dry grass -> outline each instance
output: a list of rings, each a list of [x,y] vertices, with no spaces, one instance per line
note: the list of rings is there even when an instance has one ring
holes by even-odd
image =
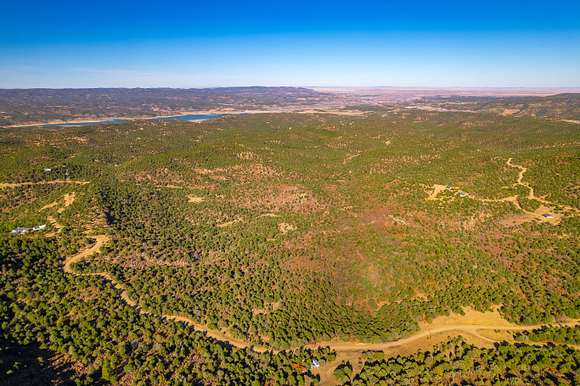
[[[514,324],[509,322],[503,318],[496,308],[493,311],[483,312],[476,311],[469,307],[465,307],[463,315],[453,313],[447,316],[441,316],[434,319],[430,322],[420,322],[420,327],[421,331],[431,331],[443,327],[459,325],[465,326],[476,325],[481,325],[493,327],[511,327],[515,326]]]

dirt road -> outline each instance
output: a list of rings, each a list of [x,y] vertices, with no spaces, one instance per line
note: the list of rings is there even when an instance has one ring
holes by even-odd
[[[394,341],[378,343],[339,341],[322,341],[304,346],[310,348],[329,346],[338,352],[345,352],[375,350],[383,351],[408,345],[427,339],[434,335],[448,332],[452,332],[456,335],[468,334],[490,342],[497,341],[482,335],[478,331],[485,330],[518,331],[532,330],[546,325],[547,324],[529,325],[524,326],[512,324],[496,316],[478,319],[469,314],[456,320],[466,319],[466,323],[440,323],[436,320],[430,324],[423,324],[419,333]],[[216,339],[227,342],[235,347],[249,347],[253,345],[243,340],[234,338],[224,332],[209,329],[205,326],[186,316],[173,314],[158,315],[164,318],[186,323]],[[94,235],[89,237],[97,240],[94,244],[78,253],[67,258],[63,268],[66,273],[82,275],[72,269],[72,265],[81,261],[100,251],[111,239],[109,235]],[[112,282],[115,288],[121,291],[122,298],[129,305],[137,307],[137,303],[128,296],[126,287],[109,274],[105,272],[86,273],[86,274],[102,277]],[[578,320],[558,324],[564,326],[574,326],[578,324]],[[266,348],[256,348],[256,351],[262,352]],[[150,314],[148,311],[140,310],[145,313]],[[478,313],[485,316],[487,313]]]
[[[558,225],[565,216],[570,214],[575,215],[580,214],[580,209],[567,205],[554,203],[548,200],[543,196],[536,195],[535,191],[529,182],[524,182],[524,174],[528,171],[527,167],[512,162],[512,158],[508,158],[506,165],[519,170],[516,181],[512,186],[521,186],[527,189],[528,193],[526,198],[539,203],[539,207],[532,211],[526,209],[522,206],[518,195],[511,196],[500,198],[481,198],[467,192],[462,191],[455,187],[449,187],[445,185],[435,184],[430,187],[431,191],[428,191],[426,200],[431,201],[436,200],[440,200],[439,195],[448,190],[463,197],[487,203],[494,203],[507,202],[512,204],[523,213],[511,216],[503,220],[501,224],[510,226],[517,225],[534,220],[554,225]]]
[[[30,182],[10,183],[0,183],[0,189],[11,189],[23,186],[43,185],[64,184],[68,184],[85,185],[89,183],[89,181],[65,180],[53,180],[49,181]]]
[[[106,235],[95,235],[86,237],[94,239],[97,241],[94,244],[83,250],[74,255],[70,256],[65,259],[63,270],[67,273],[78,274],[72,269],[72,265],[79,262],[88,257],[99,252],[102,247],[110,241],[110,236]]]
[[[422,331],[408,337],[389,342],[377,343],[327,341],[305,346],[305,347],[312,348],[329,346],[338,352],[363,351],[371,350],[374,351],[383,351],[404,346],[440,333],[452,332],[456,335],[463,335],[464,333],[475,336],[483,340],[493,343],[498,341],[484,336],[480,334],[480,330],[496,330],[516,332],[536,329],[547,325],[543,324],[520,326],[516,325],[512,326],[493,325],[485,324],[478,325],[468,324],[458,324],[439,327],[426,331]],[[579,321],[571,321],[566,323],[552,324],[555,326],[576,326]]]

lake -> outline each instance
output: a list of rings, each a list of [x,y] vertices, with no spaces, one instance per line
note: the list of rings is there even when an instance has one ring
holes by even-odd
[[[106,124],[123,124],[137,119],[121,118],[112,118],[110,119],[97,120],[91,121],[58,123],[44,124],[43,127],[73,127],[88,126]],[[202,120],[219,118],[224,115],[219,114],[186,114],[182,115],[177,115],[146,118],[138,118],[144,120],[171,121],[185,121]]]

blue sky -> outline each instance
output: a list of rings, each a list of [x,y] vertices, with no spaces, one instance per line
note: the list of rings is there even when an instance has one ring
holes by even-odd
[[[491,87],[580,87],[580,1],[348,1],[176,1],[27,1],[8,1],[4,5],[0,22],[0,87],[202,87],[240,85]]]

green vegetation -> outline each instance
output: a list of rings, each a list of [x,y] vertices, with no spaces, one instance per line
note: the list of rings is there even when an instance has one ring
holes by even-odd
[[[311,359],[332,360],[332,350],[299,350],[302,345],[334,339],[374,342],[394,340],[417,332],[420,322],[471,307],[484,312],[497,305],[504,318],[523,325],[576,319],[580,313],[578,188],[580,131],[573,125],[531,118],[505,118],[487,114],[377,110],[364,117],[291,114],[242,115],[202,123],[137,121],[124,125],[66,128],[9,128],[0,131],[0,183],[39,183],[0,188],[1,329],[5,340],[23,347],[35,344],[74,363],[79,383],[99,379],[131,383],[209,383],[230,384],[316,382],[317,376],[310,368]],[[553,379],[571,383],[570,373],[577,369],[576,352],[569,348],[504,345],[485,351],[453,341],[453,356],[443,347],[445,363],[469,355],[478,357],[467,380],[522,378],[534,382],[554,365]],[[108,234],[112,239],[99,253],[73,266],[78,273],[105,273],[121,284],[138,307],[127,306],[110,281],[91,275],[64,274],[63,259],[88,246],[87,235]],[[260,353],[228,346],[161,315],[184,315],[201,325],[262,348],[290,351]],[[518,373],[490,369],[488,357],[508,359],[512,354],[524,363],[531,354],[549,358],[539,367],[518,367]],[[526,215],[544,205],[559,218],[557,225]],[[522,177],[545,202],[529,198],[526,186],[516,184],[520,169],[507,164],[507,159],[527,170]],[[395,380],[425,374],[378,370],[377,379]],[[446,380],[447,369],[433,369],[442,359],[424,367],[435,382]],[[48,229],[17,236],[8,234],[15,227],[29,227],[48,223]],[[343,381],[363,379],[345,364],[335,376]],[[368,353],[367,363],[384,363],[379,354]],[[431,201],[435,184],[445,188]],[[516,197],[520,208],[503,198]],[[425,363],[412,356],[404,361]],[[74,191],[74,200],[64,201]]]
[[[449,384],[532,384],[555,385],[575,385],[579,381],[577,372],[580,360],[580,353],[570,348],[558,346],[540,347],[521,345],[499,344],[491,349],[482,349],[466,343],[459,337],[444,344],[438,345],[431,351],[423,352],[407,357],[396,357],[378,361],[365,361],[360,372],[341,379],[344,384],[360,385],[389,384],[430,384],[434,385]]]
[[[524,331],[515,335],[516,340],[527,342],[550,342],[571,344],[578,345],[580,344],[580,327],[576,326],[572,327],[571,326],[557,327],[546,327],[548,326],[530,331]]]
[[[0,279],[2,320],[2,331],[9,332],[10,339],[21,345],[36,343],[43,349],[66,355],[69,360],[77,364],[85,378],[76,378],[82,383],[90,384],[99,379],[114,383],[125,377],[135,384],[172,384],[217,382],[221,384],[262,384],[267,381],[292,384],[317,379],[312,373],[299,371],[292,367],[293,363],[308,365],[314,357],[323,362],[333,358],[333,352],[328,349],[258,354],[248,350],[240,350],[212,340],[182,324],[140,314],[133,308],[124,304],[109,283],[89,276],[80,277],[67,275],[62,271],[58,251],[65,247],[53,239],[36,238],[19,240],[2,238],[0,242],[1,269],[4,274]]]

